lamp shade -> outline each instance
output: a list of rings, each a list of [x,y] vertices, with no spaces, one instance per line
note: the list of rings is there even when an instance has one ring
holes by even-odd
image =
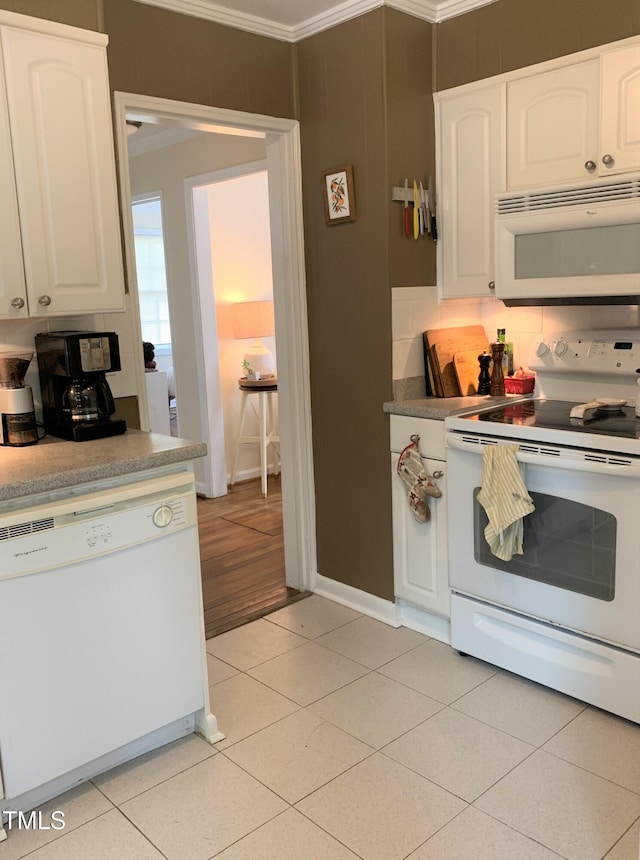
[[[234,339],[256,339],[275,335],[274,309],[272,301],[266,300],[237,303],[232,306],[232,322]]]
[[[232,326],[235,339],[252,339],[253,343],[247,349],[244,355],[243,366],[252,379],[258,379],[273,375],[275,368],[273,356],[270,350],[260,342],[260,338],[273,336],[275,332],[275,326],[273,302],[269,300],[238,303],[231,306]]]

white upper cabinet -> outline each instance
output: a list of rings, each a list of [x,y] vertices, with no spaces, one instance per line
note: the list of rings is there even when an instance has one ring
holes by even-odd
[[[576,183],[593,178],[597,180],[608,175],[640,170],[640,45],[634,45],[604,52],[591,60],[520,78],[507,83],[507,180],[509,190]]]
[[[438,285],[440,299],[494,296],[494,198],[498,192],[598,183],[611,174],[640,173],[640,37],[635,37],[434,94],[436,127],[436,161],[439,238],[437,252]]]
[[[0,317],[11,318],[23,316],[54,316],[124,309],[124,289],[118,206],[106,56],[106,36],[8,13],[0,13],[0,48],[2,55],[0,70],[0,152],[10,154],[10,161],[2,157],[0,180],[3,190],[0,219],[14,238],[20,236],[26,286],[26,298],[17,277],[10,286],[0,270]],[[11,136],[7,135],[6,124],[7,113]],[[17,196],[18,218],[13,204]]]
[[[601,125],[600,174],[640,170],[640,44],[622,49],[604,52],[601,57],[602,94]]]
[[[438,273],[439,290],[441,298],[492,296],[494,287],[493,220],[493,199],[495,194],[504,190],[504,110],[505,84],[443,99],[436,106],[438,212],[439,216]]]
[[[599,131],[598,110],[600,85],[599,62],[595,60],[535,75],[511,82],[507,86],[507,178],[509,190],[584,180],[596,173],[599,148]]]
[[[26,312],[26,290],[23,265],[21,239],[18,214],[18,209],[12,158],[12,151],[8,116],[4,89],[0,88],[0,316],[23,316]]]

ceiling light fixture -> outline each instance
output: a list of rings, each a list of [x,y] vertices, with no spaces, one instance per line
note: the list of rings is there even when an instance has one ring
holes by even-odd
[[[130,120],[126,119],[126,125],[127,137],[137,132],[141,127],[143,123],[139,121]]]

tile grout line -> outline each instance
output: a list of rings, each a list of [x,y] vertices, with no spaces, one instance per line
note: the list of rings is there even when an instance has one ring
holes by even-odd
[[[590,770],[586,767],[564,758],[560,755],[544,749],[540,746],[539,751],[551,756],[557,760],[563,762],[607,783],[636,796],[640,799],[640,792],[622,785],[609,778]]]
[[[31,856],[41,849],[57,842],[66,836],[71,834],[101,817],[111,812],[116,808],[114,804],[112,804],[110,809],[104,811],[90,818],[78,825],[65,832],[61,831],[54,836],[54,838],[49,840],[36,848],[30,850],[26,853],[19,856],[16,860],[23,860],[28,857]],[[8,840],[2,844],[7,845],[9,844]]]
[[[91,781],[95,788],[117,809],[123,812],[122,806],[127,803],[142,796],[178,776],[206,762],[222,752],[219,749],[215,751],[200,760],[189,765],[162,779],[145,789],[117,803],[110,799],[100,786]],[[165,750],[168,745],[164,745],[148,752],[161,752]],[[123,764],[129,764],[137,760],[134,758]],[[192,734],[196,737],[200,737],[194,733],[182,737],[191,737]],[[209,745],[203,738],[202,742],[207,744],[213,749],[213,745]]]
[[[123,810],[116,806],[118,812],[127,820],[136,831],[140,833],[143,838],[159,853],[164,860],[170,860],[167,856],[151,839],[147,834],[143,832],[140,828]]]
[[[630,833],[633,828],[640,822],[640,815],[616,841],[607,851],[601,860],[606,860],[606,858],[611,852],[621,841],[626,835]],[[640,827],[639,829],[638,835],[639,839],[639,858],[640,856]]]

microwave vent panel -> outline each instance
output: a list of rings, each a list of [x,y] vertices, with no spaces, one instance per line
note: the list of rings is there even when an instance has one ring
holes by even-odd
[[[496,215],[506,215],[571,206],[595,205],[605,203],[628,200],[640,200],[640,177],[636,177],[619,181],[568,188],[527,192],[518,194],[502,195],[496,198]]]

